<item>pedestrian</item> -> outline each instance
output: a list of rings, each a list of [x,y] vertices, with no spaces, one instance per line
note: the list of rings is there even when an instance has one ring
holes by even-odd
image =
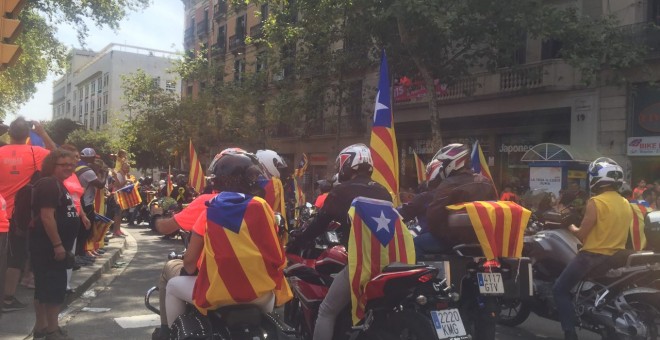
[[[519,198],[518,197],[512,190],[512,186],[510,185],[505,185],[500,197],[501,202],[502,201],[509,201],[517,203],[519,202]]]
[[[80,256],[94,257],[94,254],[89,254],[92,249],[88,249],[87,245],[92,233],[92,228],[95,217],[95,199],[97,189],[102,189],[105,185],[97,176],[95,160],[97,155],[94,149],[90,148],[85,148],[79,154],[79,163],[75,170],[75,176],[84,190],[80,200],[84,217],[83,222],[85,218],[91,223],[84,224],[84,228],[80,228],[78,238],[79,242],[76,247],[75,255]],[[77,149],[74,153],[78,154]]]
[[[113,188],[113,192],[121,189],[132,182],[132,179],[130,175],[130,167],[127,163],[123,163],[120,171],[115,174],[114,179]],[[111,195],[112,199],[114,203],[112,206],[114,211],[113,212],[114,216],[113,217],[114,222],[112,228],[112,232],[113,236],[118,237],[124,237],[127,235],[122,232],[120,227],[123,215],[128,209],[122,211],[114,195]],[[110,204],[110,200],[108,203]]]
[[[632,192],[632,198],[633,200],[637,200],[642,199],[642,195],[646,188],[647,183],[645,179],[640,179],[640,180],[637,185]]]
[[[42,162],[51,150],[56,149],[55,145],[39,122],[29,121],[22,117],[18,117],[10,125],[8,131],[10,139],[10,144],[0,147],[0,193],[6,202],[6,213],[10,220],[10,227],[6,230],[0,226],[0,234],[5,234],[8,241],[4,245],[0,241],[0,258],[6,258],[7,264],[7,271],[0,271],[0,287],[0,295],[4,295],[2,309],[5,312],[23,309],[26,305],[17,300],[14,295],[27,259],[27,239],[26,232],[30,218],[29,213],[14,214],[15,197],[17,192],[31,182],[32,177],[41,167]],[[46,148],[26,144],[31,129],[44,140]],[[0,240],[4,237],[0,236]]]
[[[41,179],[37,181],[34,188],[33,203],[34,225],[29,238],[29,247],[35,280],[35,291],[34,300],[36,319],[34,330],[34,338],[44,338],[48,340],[61,340],[72,339],[59,327],[58,317],[66,292],[66,269],[73,267],[74,258],[71,252],[81,221],[72,198],[63,182],[72,175],[76,165],[76,161],[73,154],[64,150],[55,150],[44,159]]]

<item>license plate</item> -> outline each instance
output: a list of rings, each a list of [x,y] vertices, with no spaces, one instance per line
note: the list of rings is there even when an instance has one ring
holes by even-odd
[[[502,281],[502,277],[500,273],[477,273],[478,284],[480,293],[486,295],[504,295],[504,286]]]
[[[460,315],[457,309],[446,309],[448,310],[435,311],[431,311],[431,316],[439,339],[447,339],[457,337],[465,336],[466,332]]]

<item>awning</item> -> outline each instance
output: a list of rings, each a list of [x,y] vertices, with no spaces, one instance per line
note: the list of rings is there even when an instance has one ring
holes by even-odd
[[[560,162],[574,162],[589,163],[601,156],[594,150],[581,149],[570,145],[566,145],[550,143],[541,143],[533,147],[522,156],[521,161],[526,162]]]

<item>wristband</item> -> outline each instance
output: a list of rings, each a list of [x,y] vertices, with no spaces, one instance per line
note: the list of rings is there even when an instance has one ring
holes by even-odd
[[[61,241],[60,243],[53,245],[53,248],[58,248],[56,247],[62,246],[62,245]]]

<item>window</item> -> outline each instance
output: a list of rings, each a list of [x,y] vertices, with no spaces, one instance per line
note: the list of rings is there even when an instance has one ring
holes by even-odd
[[[103,111],[103,124],[107,124],[107,110],[105,111]]]
[[[246,28],[246,14],[243,15],[236,18],[236,39],[243,39],[245,38]]]
[[[186,94],[189,96],[192,96],[193,94],[193,86],[192,84],[187,86],[187,90]]]
[[[90,91],[91,94],[93,95],[96,91],[96,82],[94,81],[92,81],[90,85],[91,90]]]
[[[542,44],[541,59],[543,60],[560,58],[560,51],[562,47],[562,43],[558,40],[554,39],[543,40]]]
[[[74,105],[73,104],[72,110],[73,116],[74,114],[74,117],[77,112],[76,106]]]
[[[108,94],[106,91],[104,94],[104,105],[107,106],[108,104]]]
[[[68,83],[67,86],[67,93],[70,93],[71,92],[71,88],[72,88],[70,83]]]
[[[97,99],[97,109],[100,110],[102,105],[102,98],[99,96]]]
[[[261,5],[260,12],[260,22],[263,23],[265,22],[268,17],[268,5],[269,4],[265,3]]]
[[[83,97],[83,90],[81,87],[79,90],[79,98],[82,99]]]
[[[100,76],[97,80],[97,83],[98,93],[101,93],[103,87],[102,83],[102,79]]]
[[[86,116],[88,114],[88,110],[89,106],[88,107],[88,102],[85,102],[84,108],[84,112]]]
[[[103,86],[104,88],[108,88],[107,87],[109,83],[109,73],[105,73],[104,75]]]
[[[91,110],[89,111],[94,112],[95,110],[95,102],[93,99],[90,104],[91,108]]]
[[[258,73],[263,71],[266,70],[267,65],[266,54],[266,53],[261,52],[263,53],[259,53],[256,58],[256,72]]]
[[[90,128],[92,128],[93,129],[95,124],[95,120],[93,114],[90,118]]]
[[[166,83],[165,88],[167,91],[174,92],[176,89],[176,81],[172,80],[167,80]]]
[[[234,63],[234,80],[237,81],[241,81],[243,78],[243,74],[245,70],[245,60],[243,59],[236,59]]]

